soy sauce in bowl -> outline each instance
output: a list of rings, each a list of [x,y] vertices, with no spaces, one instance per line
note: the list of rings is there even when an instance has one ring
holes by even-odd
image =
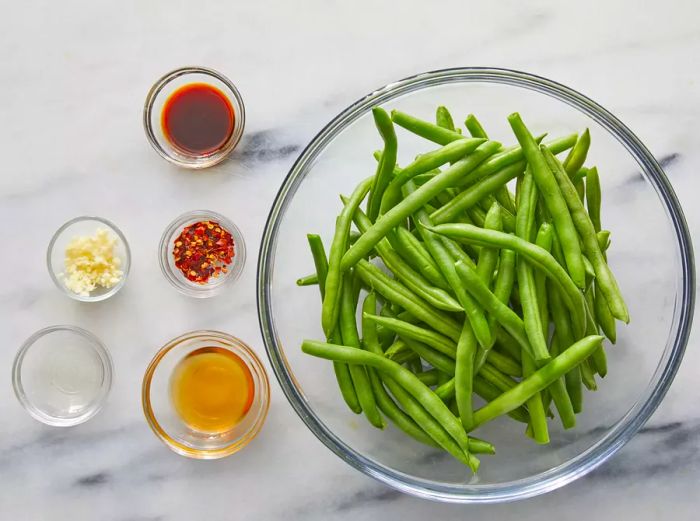
[[[233,107],[227,96],[217,88],[207,83],[193,83],[184,85],[172,93],[165,102],[162,113],[161,122],[163,133],[173,146],[185,154],[196,156],[210,155],[223,148],[232,136],[235,122],[235,115]]]
[[[202,169],[218,164],[226,158],[241,140],[245,124],[245,109],[241,95],[236,86],[224,75],[210,68],[192,66],[176,69],[157,80],[148,92],[144,106],[143,123],[148,140],[159,155],[177,166],[193,169]]]

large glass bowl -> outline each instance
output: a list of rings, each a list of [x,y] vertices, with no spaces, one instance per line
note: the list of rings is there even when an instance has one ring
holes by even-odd
[[[432,499],[464,503],[507,501],[537,495],[562,486],[586,474],[612,456],[641,428],[663,399],[680,364],[689,333],[694,305],[694,269],[690,237],[680,206],[660,164],[629,129],[605,109],[574,90],[546,79],[515,71],[471,68],[438,71],[415,76],[386,86],[359,100],[331,121],[307,146],[287,176],[273,204],[262,240],[258,271],[258,306],[262,332],[272,366],[286,396],[303,421],[328,448],[357,469],[401,491]],[[548,131],[551,138],[589,127],[593,139],[588,164],[598,165],[603,191],[602,223],[613,233],[609,258],[633,317],[629,327],[619,326],[617,345],[608,347],[609,375],[599,383],[599,391],[585,393],[584,409],[574,430],[563,431],[557,422],[550,422],[552,444],[539,447],[524,435],[522,426],[505,417],[479,428],[478,435],[495,443],[497,455],[483,457],[478,476],[473,476],[458,462],[410,439],[391,427],[382,432],[348,410],[338,392],[331,363],[302,354],[300,347],[303,338],[323,338],[320,322],[320,299],[317,288],[295,287],[295,279],[314,270],[305,235],[318,232],[329,246],[340,205],[338,193],[348,194],[360,180],[374,173],[376,164],[371,152],[382,147],[370,111],[377,105],[432,119],[437,105],[446,105],[460,123],[468,113],[475,112],[492,138],[509,145],[515,142],[505,117],[516,110],[535,133]],[[407,164],[415,155],[435,147],[399,128],[399,164]]]

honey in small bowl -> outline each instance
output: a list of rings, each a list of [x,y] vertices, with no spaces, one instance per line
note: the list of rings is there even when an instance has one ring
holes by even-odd
[[[212,434],[228,432],[241,422],[251,407],[254,399],[255,387],[251,371],[241,358],[229,350],[218,347],[204,347],[191,352],[182,359],[173,370],[170,380],[170,393],[173,406],[179,417],[190,428],[197,431]]]

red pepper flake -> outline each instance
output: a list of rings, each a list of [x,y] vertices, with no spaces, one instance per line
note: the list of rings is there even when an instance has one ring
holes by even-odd
[[[211,277],[218,277],[220,273],[226,273],[235,255],[234,249],[235,245],[232,235],[218,223],[214,221],[199,221],[184,228],[179,236],[175,239],[173,253],[175,265],[189,281],[201,284],[207,284]]]

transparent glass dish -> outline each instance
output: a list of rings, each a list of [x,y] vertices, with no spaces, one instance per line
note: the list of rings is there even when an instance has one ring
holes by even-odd
[[[45,328],[35,333],[21,346],[15,358],[12,370],[13,387],[18,400],[31,416],[47,425],[65,427],[83,423],[99,412],[111,389],[113,366],[108,350],[94,334],[75,326],[58,325]]]
[[[223,161],[239,142],[243,133],[245,125],[245,109],[241,95],[234,83],[220,73],[210,68],[191,66],[174,70],[165,75],[156,82],[149,91],[144,105],[143,124],[148,140],[157,153],[167,160],[181,167],[193,169],[200,169],[213,166]],[[234,114],[234,126],[231,135],[226,143],[212,153],[199,155],[193,155],[185,153],[172,144],[164,132],[161,121],[161,117],[164,106],[169,97],[181,87],[193,83],[203,83],[213,86],[227,98],[233,108]]]
[[[253,440],[263,426],[269,407],[270,392],[267,374],[260,360],[250,347],[237,338],[221,332],[204,330],[190,332],[172,340],[159,350],[147,368],[143,379],[142,392],[142,405],[148,424],[156,435],[172,450],[181,455],[197,459],[218,459],[232,454],[240,450]],[[180,361],[198,348],[224,348],[235,354],[246,364],[252,376],[254,389],[253,402],[243,419],[231,430],[215,434],[202,432],[191,428],[180,419],[171,400],[170,389],[170,381],[172,373]]]
[[[261,244],[258,268],[258,310],[262,333],[272,367],[288,400],[310,430],[341,459],[365,473],[405,493],[437,500],[464,503],[504,502],[537,495],[562,486],[586,474],[612,456],[640,429],[661,402],[679,367],[688,338],[693,313],[695,280],[691,241],[680,205],[659,163],[633,133],[607,110],[574,90],[547,79],[520,72],[496,69],[466,68],[430,72],[390,84],[357,101],[329,123],[304,150],[285,179],[270,212]],[[299,346],[304,338],[322,339],[318,289],[295,287],[296,278],[314,271],[305,234],[319,232],[328,248],[340,208],[339,193],[349,194],[360,180],[374,173],[377,165],[371,153],[382,146],[370,112],[374,106],[401,110],[432,121],[437,105],[446,105],[459,124],[468,113],[476,113],[492,138],[511,145],[515,140],[505,118],[517,110],[534,133],[547,132],[554,137],[589,128],[593,139],[587,164],[598,166],[603,190],[602,225],[613,232],[609,258],[633,317],[629,327],[619,324],[617,345],[607,347],[610,371],[596,392],[587,392],[576,428],[565,432],[556,421],[550,422],[551,445],[538,446],[524,435],[522,426],[505,417],[485,425],[475,434],[494,443],[497,455],[484,457],[477,476],[448,456],[413,441],[391,426],[382,432],[350,412],[339,394],[331,363],[302,354]],[[437,147],[397,127],[399,138],[399,164],[408,164],[416,155]]]
[[[49,273],[54,283],[69,297],[82,302],[95,302],[105,300],[116,294],[125,284],[129,274],[131,261],[130,248],[125,236],[117,226],[109,220],[95,216],[79,216],[67,222],[56,231],[49,244],[47,251],[47,265]],[[72,239],[78,236],[94,236],[98,229],[105,229],[111,234],[117,237],[114,254],[121,261],[120,268],[122,272],[122,277],[112,288],[97,287],[87,296],[81,295],[70,290],[66,287],[63,275],[65,271],[65,256],[66,248]]]
[[[241,231],[234,223],[224,216],[215,212],[206,210],[194,210],[178,217],[167,226],[161,238],[159,249],[159,261],[162,273],[165,277],[177,290],[186,295],[197,298],[207,298],[218,294],[228,285],[238,279],[244,267],[246,258],[246,247]],[[211,277],[206,283],[201,284],[188,280],[176,266],[173,254],[174,243],[185,227],[201,221],[214,221],[220,224],[222,228],[230,233],[234,242],[234,256],[230,265],[228,265],[226,273],[222,273],[217,277]]]

